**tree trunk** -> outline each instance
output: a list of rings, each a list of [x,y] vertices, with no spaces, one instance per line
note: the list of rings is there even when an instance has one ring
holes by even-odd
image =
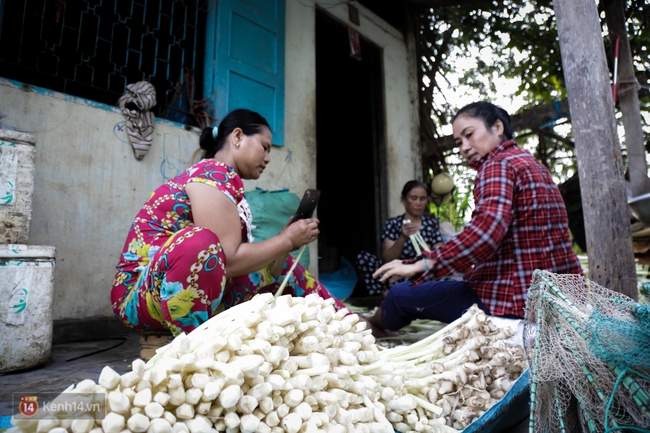
[[[620,37],[619,46],[618,75],[617,79],[618,87],[618,97],[625,133],[625,144],[628,154],[628,167],[632,196],[636,196],[650,192],[650,181],[648,174],[638,95],[639,84],[636,78],[627,35],[625,9],[624,2],[620,0],[604,0],[607,24],[610,34],[611,48],[615,47],[616,37]]]
[[[599,285],[637,299],[637,284],[630,224],[630,213],[627,203],[623,174],[623,167],[615,120],[609,76],[596,3],[592,0],[553,0],[565,78],[574,132],[587,245],[590,279]]]

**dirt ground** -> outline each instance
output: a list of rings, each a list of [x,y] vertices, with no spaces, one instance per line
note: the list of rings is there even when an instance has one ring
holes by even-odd
[[[34,368],[0,375],[0,416],[13,415],[12,401],[15,393],[18,397],[40,392],[61,392],[71,385],[86,379],[97,381],[104,366],[108,365],[120,374],[130,371],[131,362],[139,356],[139,334],[134,332],[127,335],[114,338],[104,338],[96,340],[62,343],[53,345],[49,359],[44,365]]]

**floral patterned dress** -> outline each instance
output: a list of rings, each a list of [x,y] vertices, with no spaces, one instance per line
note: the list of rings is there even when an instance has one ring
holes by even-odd
[[[242,242],[253,242],[251,233],[252,217],[244,195],[243,182],[237,173],[228,165],[212,160],[203,160],[155,190],[136,216],[127,237],[118,265],[111,293],[111,300],[114,313],[126,326],[143,330],[157,330],[168,329],[175,335],[193,330],[211,317],[230,307],[250,299],[258,293],[277,291],[294,259],[289,255],[280,277],[276,280],[270,273],[272,265],[252,274],[228,278],[225,270],[226,256],[217,235],[208,229],[194,225],[191,206],[184,187],[191,182],[199,182],[218,188],[237,206],[240,216]],[[298,263],[283,293],[299,297],[315,292],[324,298],[334,297]],[[344,308],[338,299],[335,304],[336,309]]]

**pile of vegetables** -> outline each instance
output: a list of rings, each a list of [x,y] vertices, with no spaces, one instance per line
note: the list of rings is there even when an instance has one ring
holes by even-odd
[[[178,336],[145,364],[142,360],[134,360],[131,371],[121,375],[106,366],[97,381],[85,380],[63,392],[106,394],[106,416],[99,421],[90,413],[70,421],[52,415],[41,419],[15,420],[16,429],[25,432],[118,433],[128,431],[139,433],[282,432],[294,433],[329,432],[457,432],[487,409],[504,394],[515,375],[514,366],[523,367],[521,355],[506,344],[490,345],[508,337],[508,332],[494,327],[483,313],[473,308],[460,319],[434,335],[410,346],[385,349],[378,346],[365,322],[345,309],[336,311],[331,299],[325,300],[315,294],[301,298],[261,294],[214,317],[189,334]]]
[[[382,351],[382,356],[387,356],[404,374],[404,387],[408,394],[414,398],[417,406],[406,414],[387,414],[388,418],[399,432],[416,431],[428,431],[426,427],[433,422],[435,427],[441,418],[449,426],[462,431],[502,398],[516,380],[528,367],[523,346],[508,343],[515,332],[509,327],[498,328],[484,312],[474,305],[461,317],[436,333],[408,346],[401,346]],[[370,368],[366,373],[373,373]]]

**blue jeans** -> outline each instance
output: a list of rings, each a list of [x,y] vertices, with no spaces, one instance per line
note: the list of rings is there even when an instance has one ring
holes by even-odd
[[[464,281],[450,280],[425,282],[415,286],[409,281],[398,283],[391,288],[381,306],[381,320],[386,330],[396,331],[408,325],[414,320],[419,319],[436,320],[445,323],[450,323],[458,318],[475,303],[482,310],[487,312],[483,303],[476,294]]]

